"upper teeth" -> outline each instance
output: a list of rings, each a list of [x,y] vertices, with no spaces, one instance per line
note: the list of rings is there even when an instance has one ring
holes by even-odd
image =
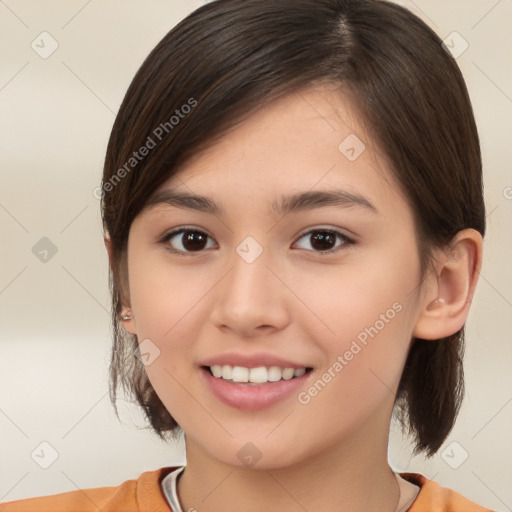
[[[224,365],[214,365],[210,367],[212,373],[215,377],[239,382],[263,383],[268,381],[275,382],[282,379],[289,380],[294,377],[298,377],[304,374],[306,370],[305,367],[296,369],[292,368],[283,368],[276,366],[272,366],[268,368],[263,366],[252,368],[238,366]]]

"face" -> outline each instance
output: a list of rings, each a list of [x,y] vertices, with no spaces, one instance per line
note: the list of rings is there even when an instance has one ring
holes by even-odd
[[[159,189],[156,198],[132,223],[128,244],[129,297],[134,319],[125,326],[137,336],[143,353],[147,353],[146,372],[158,396],[186,433],[187,445],[217,461],[242,467],[252,460],[267,468],[292,465],[320,453],[376,441],[386,444],[391,410],[420,307],[420,270],[412,212],[374,143],[367,136],[348,98],[331,88],[317,87],[279,99],[258,111],[205,152],[200,153]]]

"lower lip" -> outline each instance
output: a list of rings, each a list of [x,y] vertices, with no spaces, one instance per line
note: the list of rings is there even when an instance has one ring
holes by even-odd
[[[201,368],[200,371],[204,378],[209,389],[219,400],[225,404],[235,408],[254,411],[263,409],[271,406],[298,392],[304,385],[306,380],[312,372],[310,371],[299,377],[296,377],[289,380],[282,380],[275,382],[269,382],[258,385],[249,385],[245,383],[237,383],[212,376],[208,370]]]

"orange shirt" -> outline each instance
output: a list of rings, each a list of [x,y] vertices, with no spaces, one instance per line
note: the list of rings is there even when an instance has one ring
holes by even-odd
[[[172,512],[161,490],[160,483],[164,476],[176,467],[165,467],[152,471],[144,472],[136,480],[129,480],[116,487],[107,487],[79,490],[42,497],[24,499],[0,504],[0,512]],[[411,473],[399,473],[402,477],[416,485],[420,486],[420,492],[408,512],[492,512],[491,510],[475,504],[453,490],[447,489],[419,474]]]

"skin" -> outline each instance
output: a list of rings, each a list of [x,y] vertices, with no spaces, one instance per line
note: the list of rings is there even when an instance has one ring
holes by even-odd
[[[475,230],[460,231],[448,251],[437,250],[435,270],[421,283],[413,213],[375,143],[369,139],[348,96],[324,85],[284,97],[259,110],[206,151],[199,153],[161,187],[207,196],[223,207],[222,216],[159,203],[142,211],[131,226],[128,244],[128,282],[125,289],[133,317],[122,324],[141,341],[149,338],[161,353],[146,369],[151,383],[168,410],[186,432],[187,466],[177,485],[183,510],[194,508],[200,511],[313,510],[394,511],[398,500],[398,487],[387,460],[389,425],[396,391],[412,338],[437,339],[456,332],[465,322],[481,263],[481,237]],[[301,391],[307,391],[350,347],[353,340],[397,303],[402,308],[308,404],[300,403],[296,393],[274,405],[259,411],[243,411],[221,403],[199,379],[199,361],[229,351],[247,354],[262,352],[275,354],[313,368]],[[284,194],[335,188],[364,196],[377,210],[358,205],[318,207],[277,216],[270,206]],[[186,250],[181,234],[162,244],[163,235],[183,225],[208,234],[201,251],[179,256],[168,249]],[[337,230],[354,241],[351,245],[337,236],[329,247],[338,252],[323,255],[311,236],[326,229]],[[366,150],[352,162],[337,147],[351,133],[366,143]],[[248,264],[235,250],[247,236],[253,237],[264,250],[254,262]],[[262,455],[254,467],[246,467],[236,453],[250,441]]]

